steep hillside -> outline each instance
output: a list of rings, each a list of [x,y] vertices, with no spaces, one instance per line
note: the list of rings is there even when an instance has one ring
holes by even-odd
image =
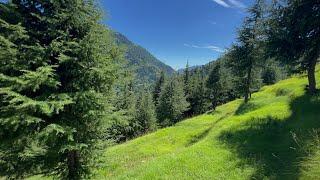
[[[174,69],[167,65],[162,62],[153,56],[152,54],[142,47],[133,43],[120,33],[115,32],[114,35],[116,41],[119,45],[123,45],[127,48],[126,58],[128,61],[128,66],[133,69],[137,76],[137,80],[144,82],[153,82],[156,80],[157,76],[162,71],[166,72],[165,73],[165,74],[170,75],[174,73]]]
[[[316,179],[320,177],[320,96],[309,96],[304,90],[307,83],[306,76],[296,76],[273,85],[264,87],[258,92],[253,95],[249,103],[245,104],[239,99],[218,107],[215,111],[183,121],[173,126],[108,149],[103,160],[105,167],[98,171],[98,179],[265,179]],[[317,81],[320,82],[320,73],[318,68]]]

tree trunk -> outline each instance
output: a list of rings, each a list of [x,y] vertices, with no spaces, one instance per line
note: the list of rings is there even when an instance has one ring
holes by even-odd
[[[310,58],[309,56],[310,59],[307,71],[308,75],[309,89],[309,93],[311,94],[315,94],[316,92],[316,85],[315,70],[318,58],[319,58],[319,54],[320,52],[318,51],[314,51],[316,52],[312,54]]]
[[[251,73],[252,69],[253,68],[249,67],[246,81],[245,97],[243,98],[245,98],[244,101],[246,103],[249,101],[250,89],[251,82],[250,84],[251,80]]]
[[[308,70],[308,74],[309,88],[309,93],[311,94],[315,94],[316,92],[316,84],[315,73],[315,69],[316,63],[311,63],[309,66],[307,72]]]
[[[217,107],[216,103],[217,105],[216,100],[213,100],[212,104],[213,108],[212,106],[213,110],[216,110],[216,105]]]
[[[68,174],[67,179],[71,180],[75,180],[80,179],[78,171],[79,169],[79,153],[75,150],[71,150],[73,151],[69,151],[67,157],[68,170]]]
[[[246,93],[244,97],[244,101],[246,104],[249,100],[249,95]]]

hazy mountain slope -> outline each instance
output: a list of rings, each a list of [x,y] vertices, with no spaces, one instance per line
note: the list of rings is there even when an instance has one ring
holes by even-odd
[[[195,70],[195,69],[203,67],[203,65],[198,65],[194,66],[191,66],[189,67],[189,71]],[[185,73],[183,72],[187,69],[185,68],[181,68],[176,71],[181,74],[181,73]]]
[[[114,35],[115,39],[118,44],[126,46],[127,51],[126,58],[128,61],[128,66],[133,69],[137,76],[137,80],[144,82],[152,82],[156,80],[157,76],[162,70],[166,73],[164,74],[170,75],[174,73],[174,69],[167,65],[162,62],[156,58],[149,52],[144,48],[140,46],[135,44],[129,40],[123,35],[120,33],[115,32]]]
[[[239,99],[218,107],[216,111],[192,118],[179,123],[172,127],[162,129],[156,132],[108,149],[105,154],[105,168],[99,170],[99,179],[315,179],[320,176],[320,96],[311,96],[305,93],[305,86],[307,82],[306,76],[296,76],[273,85],[264,87],[258,92],[253,94],[252,98],[248,104],[244,104],[243,100]],[[320,82],[320,73],[318,68],[316,81]]]

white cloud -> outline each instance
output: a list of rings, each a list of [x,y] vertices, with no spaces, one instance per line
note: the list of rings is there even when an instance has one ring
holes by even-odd
[[[223,0],[213,0],[213,1],[222,6],[229,8],[231,6],[229,5]]]
[[[229,8],[233,7],[234,8],[242,8],[240,9],[246,8],[245,4],[238,0],[211,0],[218,4],[224,7]]]
[[[223,53],[227,50],[224,49],[216,46],[211,45],[205,46],[192,45],[188,44],[184,44],[184,46],[192,48],[203,49],[208,49],[216,52]]]

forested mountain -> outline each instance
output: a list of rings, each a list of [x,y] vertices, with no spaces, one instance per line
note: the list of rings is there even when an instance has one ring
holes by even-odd
[[[128,63],[127,66],[133,69],[133,73],[134,71],[136,75],[136,79],[140,82],[154,82],[162,70],[165,74],[170,76],[174,73],[174,69],[160,61],[144,48],[140,46],[135,44],[122,34],[117,32],[113,32],[116,41],[118,45],[124,46],[126,50],[126,58],[125,58]]]

